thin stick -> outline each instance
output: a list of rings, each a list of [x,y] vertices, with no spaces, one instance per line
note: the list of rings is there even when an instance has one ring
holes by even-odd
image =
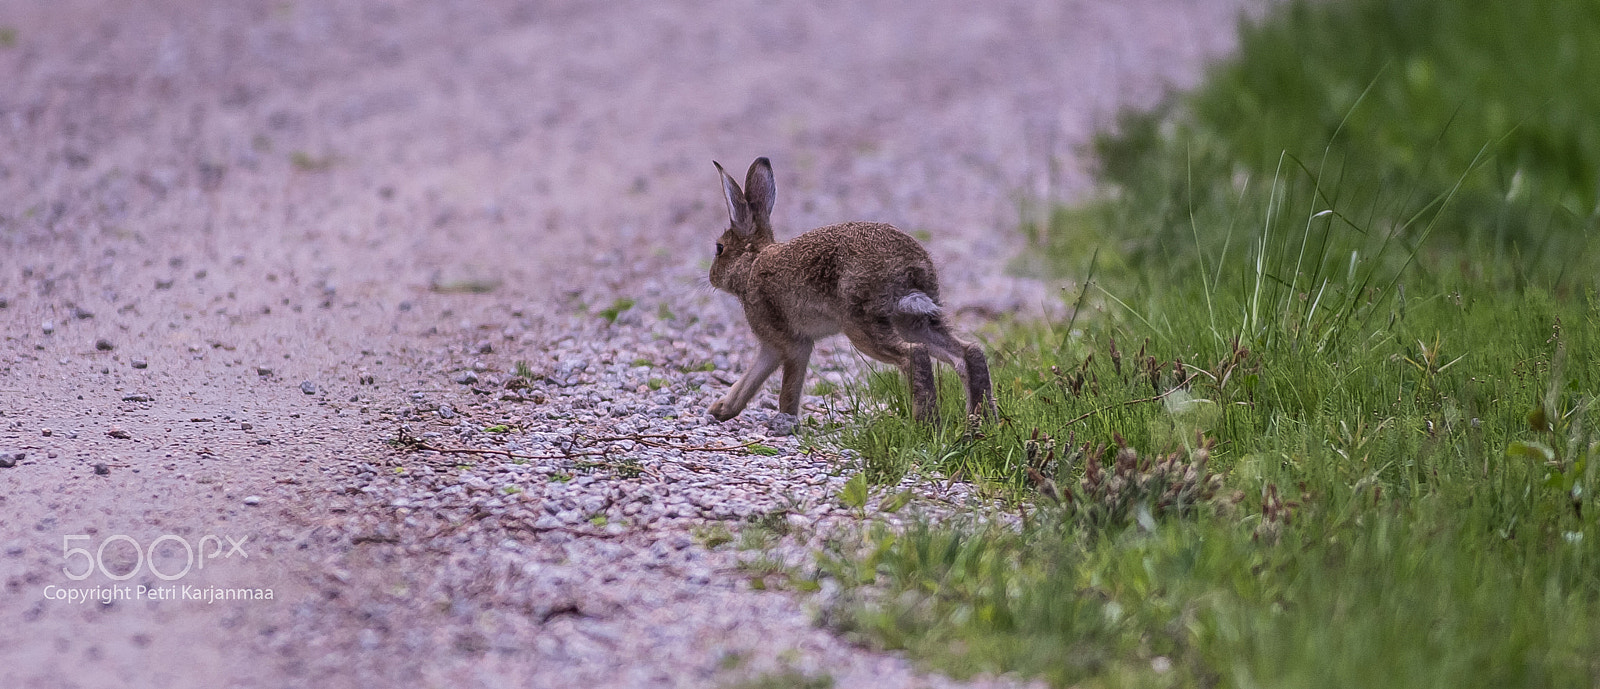
[[[1096,414],[1116,408],[1141,403],[1158,401],[1175,392],[1184,388],[1180,386],[1171,388],[1167,391],[1155,396],[1116,403],[1098,408],[1085,413],[1066,422],[1062,427],[1069,426]]]

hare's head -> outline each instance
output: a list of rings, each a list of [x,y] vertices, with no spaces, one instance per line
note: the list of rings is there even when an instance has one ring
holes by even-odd
[[[775,185],[770,162],[765,156],[755,160],[748,170],[744,190],[716,162],[730,218],[730,227],[723,232],[716,245],[716,255],[711,266],[709,278],[713,287],[735,294],[742,293],[752,261],[758,252],[775,241],[770,219],[775,197]]]

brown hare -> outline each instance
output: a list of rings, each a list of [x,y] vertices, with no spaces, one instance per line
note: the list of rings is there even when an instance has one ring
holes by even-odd
[[[913,417],[930,423],[937,420],[937,392],[930,354],[951,364],[965,383],[968,415],[997,416],[986,358],[980,347],[953,336],[940,308],[936,271],[927,251],[914,239],[887,223],[849,222],[813,229],[786,243],[776,243],[770,218],[774,206],[775,182],[768,158],[757,158],[747,172],[744,191],[717,163],[731,224],[718,241],[709,276],[711,286],[737,296],[761,348],[750,368],[708,411],[721,422],[739,415],[767,379],[781,364],[783,373],[778,411],[797,416],[808,362],[816,339],[843,332],[855,347],[872,358],[898,367],[910,382]]]

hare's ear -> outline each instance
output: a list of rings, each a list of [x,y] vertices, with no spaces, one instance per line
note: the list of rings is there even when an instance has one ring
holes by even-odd
[[[765,157],[759,157],[752,164],[747,174],[745,198],[752,212],[757,225],[771,228],[770,217],[774,207],[775,195],[775,183],[770,161]]]
[[[746,199],[745,195],[734,180],[729,176],[719,163],[713,162],[718,171],[729,212],[731,227],[738,236],[746,237],[754,232],[755,226],[750,206]]]

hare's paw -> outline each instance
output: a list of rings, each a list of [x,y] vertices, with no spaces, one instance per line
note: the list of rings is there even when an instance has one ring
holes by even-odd
[[[737,408],[726,398],[722,398],[711,404],[708,410],[709,414],[719,422],[725,422],[737,416],[742,410]]]

